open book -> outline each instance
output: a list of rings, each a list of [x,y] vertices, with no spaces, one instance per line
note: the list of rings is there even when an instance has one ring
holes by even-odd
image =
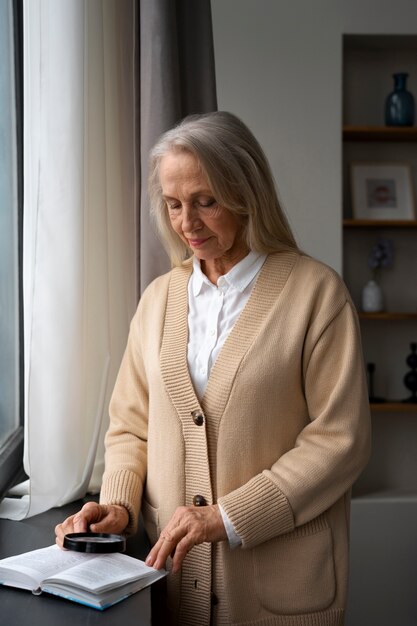
[[[44,592],[56,595],[101,610],[105,609],[147,586],[166,575],[166,570],[156,570],[147,566],[144,562],[121,553],[103,554],[90,554],[61,550],[56,544],[45,548],[36,550],[0,560],[0,584],[29,590],[38,595]]]

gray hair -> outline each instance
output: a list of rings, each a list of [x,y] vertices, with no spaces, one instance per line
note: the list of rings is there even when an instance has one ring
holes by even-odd
[[[244,236],[249,249],[261,253],[298,249],[287,219],[278,198],[274,180],[268,161],[259,143],[245,124],[233,114],[223,111],[206,114],[189,116],[172,129],[162,135],[150,153],[149,184],[149,193],[151,204],[151,214],[173,265],[180,265],[190,254],[189,249],[172,229],[162,191],[159,178],[159,166],[163,156],[178,151],[185,151],[194,155],[198,160],[202,171],[218,204],[233,213],[242,217],[244,225]]]

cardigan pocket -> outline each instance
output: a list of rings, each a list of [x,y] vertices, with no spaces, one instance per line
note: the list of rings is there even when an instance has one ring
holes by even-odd
[[[150,541],[153,546],[159,537],[161,531],[159,517],[159,510],[151,505],[150,503],[143,498],[142,501],[142,512],[144,523],[145,530]]]
[[[268,541],[253,549],[256,591],[260,602],[266,610],[279,614],[301,614],[323,610],[329,607],[334,600],[336,589],[332,533],[323,514],[319,517],[291,532]]]

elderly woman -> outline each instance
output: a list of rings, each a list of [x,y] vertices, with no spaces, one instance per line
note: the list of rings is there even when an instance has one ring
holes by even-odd
[[[271,172],[261,147],[246,126],[232,114],[219,112],[188,118],[161,137],[151,154],[150,194],[153,214],[174,267],[171,272],[156,279],[144,292],[135,315],[110,407],[111,422],[106,438],[106,466],[99,505],[91,503],[56,528],[58,545],[66,532],[86,530],[134,533],[140,508],[152,546],[146,563],[168,569],[165,622],[188,626],[216,624],[334,626],[343,624],[348,572],[349,490],[367,461],[370,445],[370,421],[357,318],[347,290],[336,272],[299,251],[278,200]]]

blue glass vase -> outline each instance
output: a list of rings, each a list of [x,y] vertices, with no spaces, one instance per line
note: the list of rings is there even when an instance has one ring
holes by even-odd
[[[393,74],[394,82],[394,91],[389,94],[386,100],[385,109],[385,122],[387,126],[412,126],[414,123],[414,98],[411,92],[407,91],[407,83],[408,73],[397,73]]]

